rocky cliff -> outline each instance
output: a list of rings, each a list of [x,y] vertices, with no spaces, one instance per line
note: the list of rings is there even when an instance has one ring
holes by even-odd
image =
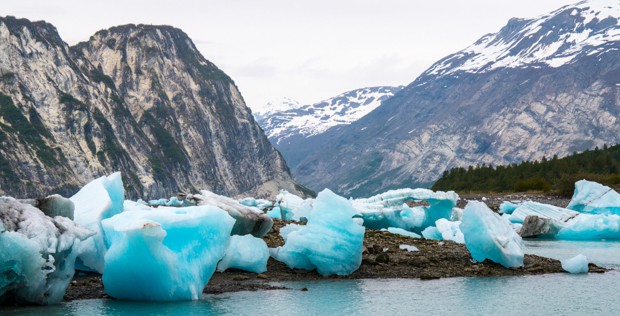
[[[292,168],[296,178],[314,189],[329,187],[344,195],[363,196],[395,187],[428,185],[438,178],[444,170],[452,167],[482,164],[506,164],[556,155],[562,156],[577,151],[620,142],[620,28],[620,5],[618,1],[593,0],[567,6],[534,19],[513,19],[497,33],[488,34],[468,48],[440,60],[410,84],[371,113],[350,125],[322,136],[321,142],[326,147],[307,157]]]
[[[0,20],[0,193],[22,197],[58,192],[67,195],[94,178],[116,170],[122,171],[129,195],[133,197],[159,197],[172,195],[179,191],[195,191],[205,189],[228,195],[271,195],[281,188],[299,192],[282,157],[270,144],[251,114],[233,81],[200,54],[184,32],[168,26],[126,25],[98,32],[88,41],[69,48],[51,24],[7,17]]]

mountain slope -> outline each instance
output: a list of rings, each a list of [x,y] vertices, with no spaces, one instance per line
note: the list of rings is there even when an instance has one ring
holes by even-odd
[[[66,195],[96,177],[117,170],[123,171],[129,196],[168,196],[182,190],[209,189],[221,194],[236,195],[243,193],[266,195],[276,193],[280,186],[297,192],[283,158],[270,144],[254,120],[232,80],[200,55],[191,41],[182,31],[168,26],[127,25],[98,32],[89,41],[70,48],[64,43],[50,24],[8,17],[0,19],[1,110],[0,127],[1,171],[0,192],[17,196],[30,196],[58,192]]]
[[[504,164],[537,159],[543,156],[564,155],[576,151],[620,142],[620,93],[620,28],[618,24],[620,2],[614,1],[591,1],[565,7],[535,19],[513,19],[497,33],[487,35],[468,48],[439,61],[404,89],[362,119],[337,131],[329,131],[322,138],[325,149],[310,155],[292,169],[296,178],[314,189],[329,187],[345,195],[366,195],[393,187],[431,184],[447,168],[480,164]]]
[[[318,141],[307,142],[308,138],[318,138],[329,129],[348,125],[358,120],[379,106],[383,102],[402,89],[404,87],[379,86],[352,90],[318,103],[303,106],[289,99],[285,99],[280,103],[270,103],[263,111],[255,113],[257,120],[274,146],[282,153],[289,164],[295,164],[309,153],[318,149],[312,145]]]

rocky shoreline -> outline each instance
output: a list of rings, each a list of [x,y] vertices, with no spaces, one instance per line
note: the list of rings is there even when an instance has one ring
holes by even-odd
[[[222,273],[216,272],[203,291],[208,294],[219,294],[228,292],[287,289],[276,283],[284,281],[302,281],[332,279],[358,279],[403,278],[428,280],[451,277],[484,277],[533,275],[564,272],[559,261],[533,255],[526,255],[523,268],[506,268],[498,264],[487,261],[480,263],[473,262],[469,253],[465,246],[451,241],[441,241],[407,237],[386,232],[366,229],[362,263],[359,269],[350,275],[324,277],[313,271],[290,269],[285,265],[271,258],[268,260],[267,272],[259,274],[236,270],[228,270]],[[99,275],[79,275],[71,282],[64,298],[65,301],[84,299],[109,298],[103,290],[103,284]],[[264,238],[269,247],[281,246],[283,241],[279,234],[279,229],[288,223],[276,219],[273,229]],[[590,263],[589,268],[590,272],[602,273],[608,270]],[[415,246],[419,251],[411,251],[400,249],[400,245]]]

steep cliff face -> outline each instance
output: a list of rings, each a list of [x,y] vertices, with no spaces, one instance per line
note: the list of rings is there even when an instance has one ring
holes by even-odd
[[[296,191],[296,187],[281,156],[270,144],[252,117],[241,96],[231,79],[200,55],[189,38],[180,30],[165,26],[122,26],[99,32],[88,41],[71,48],[62,41],[54,27],[46,23],[0,17],[0,142],[0,192],[17,196],[30,196],[58,192],[69,195],[80,186],[98,176],[117,170],[123,171],[129,196],[168,196],[181,190],[188,191],[207,189],[226,195],[252,194],[267,195],[275,193],[280,187]]]
[[[364,196],[393,187],[431,184],[446,168],[480,164],[506,164],[556,155],[562,156],[572,152],[620,142],[620,25],[620,4],[616,1],[591,1],[565,7],[535,19],[512,19],[500,32],[487,35],[471,46],[438,62],[404,89],[361,120],[323,137],[323,142],[333,145],[308,157],[292,170],[298,179],[315,189],[329,187],[345,195]]]

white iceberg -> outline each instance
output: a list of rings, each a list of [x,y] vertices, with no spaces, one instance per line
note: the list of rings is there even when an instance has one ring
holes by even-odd
[[[588,273],[589,269],[588,268],[588,260],[586,256],[581,254],[569,259],[561,260],[561,265],[564,270],[570,273],[576,274],[581,273]]]
[[[103,176],[85,185],[80,191],[69,199],[75,204],[74,219],[75,222],[88,228],[96,233],[93,237],[80,244],[80,254],[75,267],[81,270],[85,270],[103,273],[104,261],[104,257],[108,245],[105,244],[105,239],[101,225],[101,221],[123,212],[124,196],[124,190],[120,172],[116,172],[109,176]]]
[[[508,221],[492,211],[487,205],[481,202],[472,201],[465,207],[460,228],[464,236],[465,244],[472,256],[476,261],[481,262],[487,259],[500,264],[506,267],[522,267],[524,259],[523,243],[522,239],[512,228]]]
[[[291,220],[300,221],[304,218],[307,218],[309,214],[312,210],[312,206],[314,199],[304,199],[293,194],[292,194],[285,190],[281,190],[279,194],[276,197],[276,201],[275,205],[280,209],[281,214],[280,218],[284,220]]]
[[[364,234],[365,229],[354,222],[352,217],[356,212],[349,201],[326,189],[319,194],[313,204],[312,210],[308,215],[307,225],[301,226],[291,226],[286,232],[286,240],[284,246],[272,249],[271,254],[275,259],[285,263],[288,267],[309,270],[315,269],[322,275],[347,275],[358,269],[361,264]]]
[[[405,230],[401,228],[391,227],[386,228],[388,229],[380,229],[387,231],[391,233],[413,238],[421,238],[422,236],[418,234]]]
[[[575,189],[574,194],[567,208],[581,213],[609,215],[611,214],[620,215],[620,194],[613,189],[595,182],[584,180],[582,180],[575,183]]]
[[[443,240],[449,240],[453,241],[457,243],[464,244],[464,236],[459,227],[461,223],[460,221],[449,221],[445,219],[440,219],[436,221],[436,228],[440,233]]]
[[[21,203],[11,197],[0,197],[0,302],[9,297],[19,303],[50,304],[60,303],[65,293],[66,289],[74,274],[74,265],[80,242],[91,236],[95,233],[77,224],[66,217],[58,216],[52,218],[47,216],[40,210],[30,205]]]
[[[237,235],[233,235],[231,238],[230,243],[223,258],[219,263],[217,267],[217,272],[223,272],[230,268],[232,268],[257,273],[262,273],[267,271],[267,263],[270,255],[268,247],[264,240],[248,235],[241,236]]]
[[[214,272],[218,262],[225,254],[235,220],[227,212],[212,206],[192,206],[183,208],[160,207],[156,209],[127,211],[105,220],[102,223],[106,238],[110,246],[105,256],[105,263],[103,281],[105,292],[116,299],[169,301],[174,300],[195,300],[201,298],[203,289]]]
[[[207,205],[214,206],[227,212],[236,220],[232,233],[235,235],[242,235],[251,234],[256,237],[260,238],[266,235],[271,229],[273,225],[273,220],[268,215],[264,213],[256,207],[249,207],[242,204],[235,200],[228,197],[222,196],[206,190],[202,190],[201,194],[189,195],[185,198],[188,200],[193,200],[195,205]]]

